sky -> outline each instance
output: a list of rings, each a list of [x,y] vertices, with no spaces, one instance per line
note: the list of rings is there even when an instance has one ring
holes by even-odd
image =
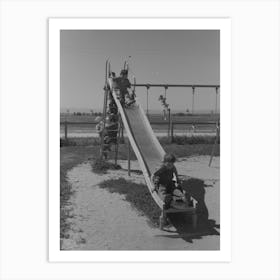
[[[62,30],[60,40],[60,74],[61,88],[60,103],[61,111],[81,109],[98,111],[102,111],[105,79],[105,59],[110,59],[112,69],[118,76],[124,64],[125,59],[129,61],[129,77],[130,81],[135,76],[137,83],[202,84],[220,84],[220,36],[218,30]],[[167,93],[167,102],[172,110],[185,112],[187,109],[191,110],[192,98],[192,88],[168,88]],[[215,109],[215,89],[197,89],[195,97],[195,111],[210,111]],[[164,94],[164,89],[158,88],[149,88],[149,110],[161,110],[162,108],[158,98],[160,94]],[[136,87],[136,94],[144,109],[146,108],[146,88]]]

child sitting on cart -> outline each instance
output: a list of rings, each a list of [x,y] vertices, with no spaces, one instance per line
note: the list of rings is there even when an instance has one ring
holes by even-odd
[[[180,188],[176,186],[176,182],[179,187],[179,179],[177,170],[174,164],[176,160],[176,157],[172,154],[165,154],[162,166],[153,174],[153,178],[152,178],[154,185],[155,189],[152,191],[157,191],[158,194],[164,203],[163,208],[165,210],[171,207],[171,203],[173,200],[174,196],[174,192],[176,189],[177,195],[180,191],[183,197],[183,193]],[[176,180],[175,182],[174,180],[174,176]]]
[[[187,206],[193,206],[193,202],[191,196],[185,188],[183,182],[179,178],[177,170],[174,164],[177,158],[172,154],[165,154],[162,166],[153,174],[152,179],[155,188],[151,191],[157,191],[158,195],[164,203],[163,208],[164,210],[168,209],[172,206],[172,202],[184,202],[182,203],[177,203],[173,204],[174,207],[179,209],[183,208]],[[174,179],[175,176],[175,181]]]

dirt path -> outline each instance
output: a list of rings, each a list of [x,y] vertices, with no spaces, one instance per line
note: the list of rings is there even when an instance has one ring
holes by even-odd
[[[98,184],[107,179],[123,178],[138,183],[145,183],[143,176],[134,174],[129,178],[127,172],[123,170],[111,171],[104,175],[99,175],[92,172],[91,167],[89,163],[83,163],[70,170],[68,174],[68,180],[72,185],[75,192],[71,199],[70,203],[67,207],[73,217],[69,219],[71,226],[69,233],[69,238],[63,240],[62,247],[65,250],[215,250],[219,249],[219,235],[204,234],[200,234],[192,232],[183,234],[176,232],[175,228],[171,228],[169,232],[160,230],[156,228],[152,228],[148,225],[146,217],[137,212],[128,202],[124,200],[124,196],[116,193],[110,193],[105,189],[99,188]],[[209,217],[219,223],[219,158],[214,158],[211,168],[208,167],[209,157],[192,157],[194,158],[182,159],[176,163],[179,173],[202,179],[205,183],[211,185],[207,190],[205,198],[209,213]],[[127,161],[119,161],[123,168],[127,168]],[[132,169],[139,169],[137,162],[132,162]]]

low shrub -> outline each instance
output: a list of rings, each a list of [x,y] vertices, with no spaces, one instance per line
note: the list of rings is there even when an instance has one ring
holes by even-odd
[[[70,218],[70,210],[66,210],[66,208],[65,208],[68,204],[71,196],[74,192],[72,189],[71,185],[68,183],[65,172],[61,171],[60,174],[60,237],[61,239],[65,238],[69,238],[69,234],[67,233],[70,228],[70,225],[68,221],[68,218]]]
[[[114,163],[103,160],[104,159],[96,158],[98,159],[94,159],[91,165],[92,166],[92,170],[94,173],[105,174],[106,174],[108,170],[116,170],[121,169],[121,166],[119,165],[115,165]]]
[[[199,144],[214,144],[216,137],[217,136],[183,136],[175,135],[173,138],[172,143],[179,145],[183,145],[190,144],[188,145]],[[166,137],[160,137],[159,140],[161,144],[169,144],[170,142],[170,138]],[[220,139],[218,139],[218,144],[220,143]]]
[[[60,147],[69,146],[76,146],[77,144],[75,141],[67,139],[64,139],[60,138]]]
[[[213,144],[215,141],[216,136],[215,135],[211,136],[210,135],[204,136],[199,136],[191,135],[193,136],[181,135],[174,135],[172,143],[179,144],[177,145],[181,145],[190,144],[188,145],[197,144]],[[65,146],[96,146],[100,145],[100,138],[98,137],[74,137],[76,138],[71,138],[66,140],[64,139],[60,139],[60,147]],[[170,138],[168,137],[160,137],[158,138],[161,144],[169,144],[170,142]],[[120,138],[120,144],[124,144],[128,140],[123,141],[122,142]],[[218,144],[220,143],[220,139],[218,139]]]

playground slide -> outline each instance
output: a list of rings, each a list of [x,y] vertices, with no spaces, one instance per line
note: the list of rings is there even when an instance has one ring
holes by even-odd
[[[149,190],[153,198],[162,210],[163,204],[162,200],[158,196],[156,192],[152,192],[153,187],[153,183],[151,179],[151,175],[155,172],[160,165],[164,156],[165,152],[161,146],[158,140],[154,134],[149,122],[143,109],[136,99],[136,103],[129,108],[123,108],[119,101],[117,97],[117,93],[112,86],[112,80],[109,78],[108,82],[112,91],[113,96],[118,108],[120,114],[129,139],[131,145],[137,158],[143,173]]]

